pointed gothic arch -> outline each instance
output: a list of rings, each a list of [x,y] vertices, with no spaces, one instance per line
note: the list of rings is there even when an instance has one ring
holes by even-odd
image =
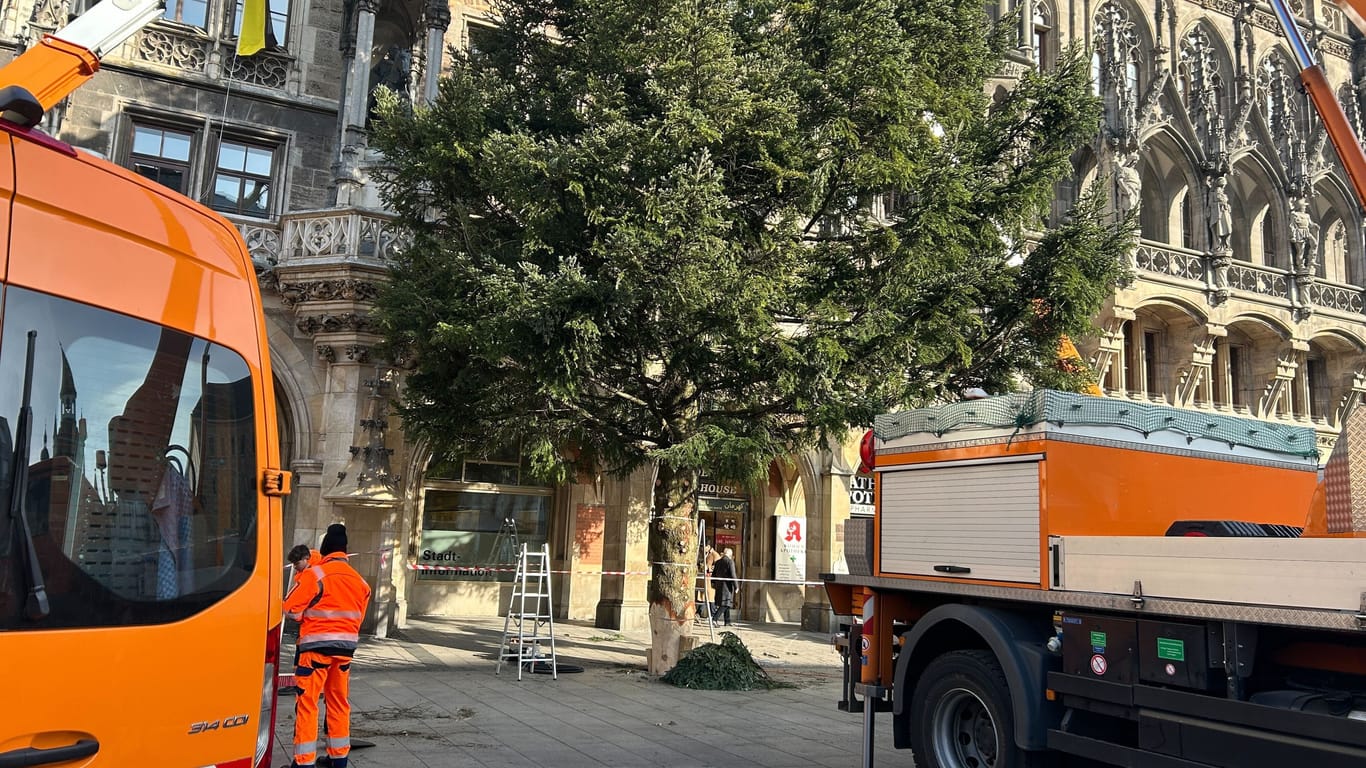
[[[1363,252],[1361,225],[1356,206],[1351,203],[1355,199],[1334,173],[1318,181],[1309,213],[1320,226],[1315,275],[1331,282],[1360,285],[1366,280],[1366,256]]]
[[[1233,231],[1230,239],[1234,258],[1241,261],[1283,269],[1290,269],[1287,214],[1289,205],[1281,185],[1277,182],[1272,160],[1257,151],[1239,159],[1234,165],[1228,189],[1232,205]]]
[[[1140,160],[1140,178],[1142,182],[1142,205],[1140,209],[1140,231],[1144,239],[1181,247],[1202,248],[1207,237],[1203,227],[1205,204],[1202,186],[1195,172],[1197,164],[1190,145],[1169,129],[1165,128],[1146,138]]]

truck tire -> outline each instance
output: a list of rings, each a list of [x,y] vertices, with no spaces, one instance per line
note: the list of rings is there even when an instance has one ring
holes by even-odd
[[[1012,700],[1002,668],[991,651],[963,650],[946,653],[930,661],[917,681],[910,701],[911,742],[916,768],[1039,768],[1047,764],[1045,754],[1019,749],[1015,744]]]

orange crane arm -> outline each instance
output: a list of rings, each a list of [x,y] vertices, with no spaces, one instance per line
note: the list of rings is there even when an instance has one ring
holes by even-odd
[[[1366,157],[1360,143],[1327,81],[1322,69],[1310,53],[1292,14],[1284,0],[1268,0],[1276,14],[1300,68],[1301,81],[1321,118],[1326,131],[1343,165],[1360,204],[1366,209]],[[1365,31],[1366,0],[1343,0],[1342,8],[1358,27]]]
[[[20,117],[22,122],[33,123],[46,111],[82,85],[98,71],[101,58],[110,50],[120,45],[150,21],[160,16],[164,5],[162,0],[104,0],[57,32],[43,37],[39,44],[30,48],[0,70],[0,88],[18,88],[27,92],[41,109],[35,118],[32,103],[29,110],[16,110],[16,114],[7,113],[6,117]]]
[[[45,112],[91,78],[99,70],[100,58],[86,48],[46,34],[39,44],[27,50],[0,71],[0,88],[14,86],[22,87],[34,96]]]

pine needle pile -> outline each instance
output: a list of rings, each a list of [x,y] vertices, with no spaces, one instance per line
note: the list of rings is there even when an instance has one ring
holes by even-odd
[[[703,690],[751,690],[795,687],[791,684],[774,680],[753,658],[748,649],[734,632],[723,632],[721,642],[701,645],[684,656],[675,667],[663,676],[662,680],[678,687]]]

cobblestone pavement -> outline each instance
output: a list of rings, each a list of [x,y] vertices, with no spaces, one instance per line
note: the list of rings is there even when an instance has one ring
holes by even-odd
[[[365,640],[357,658],[352,677],[352,737],[373,742],[376,746],[352,752],[352,766],[402,766],[515,768],[519,766],[643,768],[742,768],[796,768],[861,765],[862,718],[836,709],[841,687],[840,659],[825,634],[800,631],[793,625],[740,625],[732,628],[774,678],[797,686],[769,691],[725,692],[685,690],[651,679],[645,672],[648,632],[618,632],[576,623],[555,624],[559,662],[583,667],[582,673],[526,674],[518,682],[514,666],[494,675],[504,621],[491,618],[413,619],[397,638]],[[278,765],[288,765],[292,735],[292,697],[281,696],[277,730]],[[890,717],[882,714],[878,722],[878,764],[911,766],[910,755],[891,751]],[[700,624],[695,630],[706,642],[708,629]]]

